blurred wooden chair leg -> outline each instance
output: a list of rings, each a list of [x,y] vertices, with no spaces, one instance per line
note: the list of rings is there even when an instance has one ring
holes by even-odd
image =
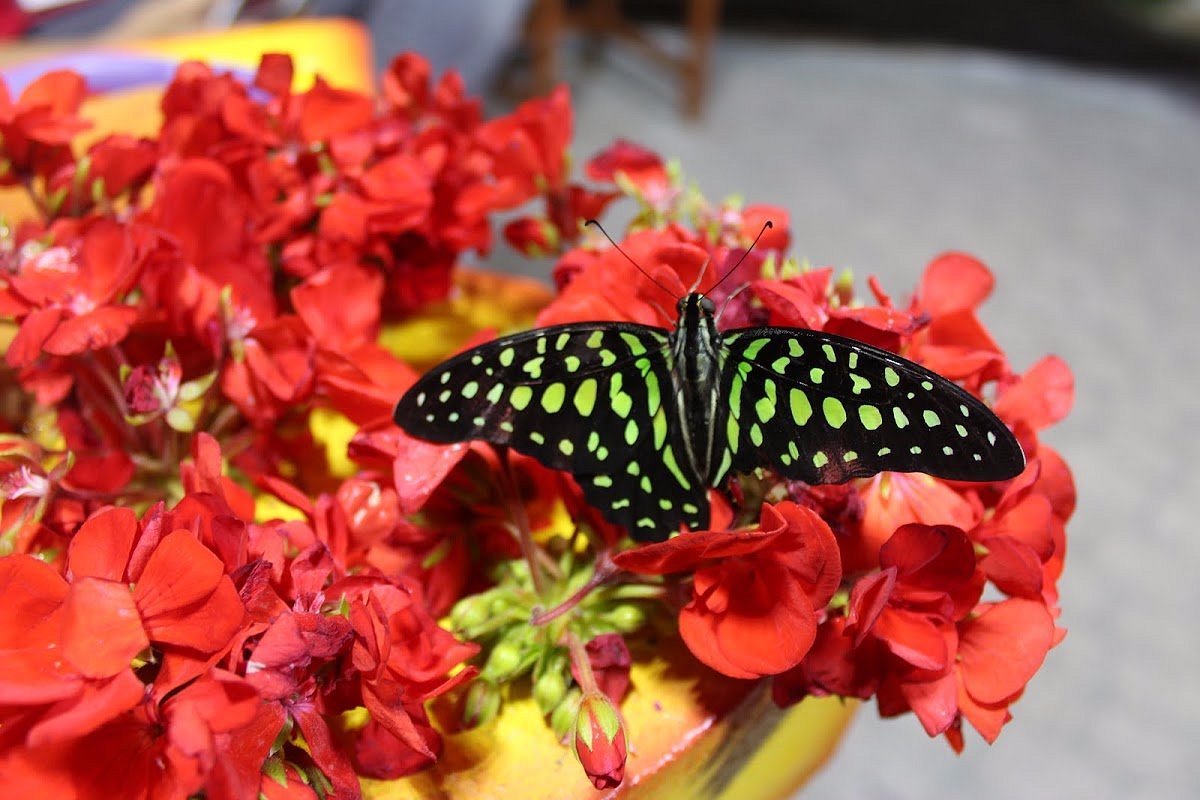
[[[683,112],[691,119],[698,118],[702,111],[708,85],[712,47],[718,25],[721,4],[720,0],[689,0],[687,24],[690,42],[690,52],[685,56],[682,70],[683,80]]]
[[[527,29],[534,89],[539,92],[548,91],[559,78],[557,51],[563,31],[568,26],[580,29],[593,40],[587,44],[593,54],[610,38],[617,37],[637,48],[643,55],[675,73],[681,85],[681,104],[683,113],[690,118],[696,118],[702,113],[710,66],[712,46],[719,20],[721,0],[686,0],[686,24],[687,43],[683,54],[672,53],[658,45],[622,15],[619,0],[587,0],[574,10],[568,10],[566,0],[536,0],[530,13]]]
[[[530,55],[530,63],[533,92],[542,94],[551,90],[559,78],[558,59],[558,46],[566,21],[566,12],[563,0],[535,0],[528,18],[526,32]]]

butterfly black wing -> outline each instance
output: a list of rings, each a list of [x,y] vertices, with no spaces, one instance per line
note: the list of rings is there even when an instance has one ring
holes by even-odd
[[[956,384],[900,356],[848,338],[806,329],[752,328],[723,334],[722,396],[728,404],[727,432],[731,472],[748,472],[759,466],[772,466],[784,476],[812,483],[836,483],[885,471],[920,472],[955,480],[994,481],[1014,477],[1024,468],[1024,454],[1012,433],[981,401]]]
[[[571,472],[589,502],[640,540],[661,540],[684,523],[695,529],[708,526],[707,488],[691,470],[684,456],[672,387],[668,332],[659,328],[612,322],[570,324],[536,329],[497,339],[451,358],[424,375],[399,401],[394,420],[409,434],[429,441],[446,443],[478,439],[510,447],[550,467]]]

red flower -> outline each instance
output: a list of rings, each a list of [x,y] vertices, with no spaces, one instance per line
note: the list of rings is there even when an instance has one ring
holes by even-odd
[[[1003,353],[978,320],[975,310],[990,293],[994,279],[987,267],[972,257],[959,253],[947,253],[935,259],[927,266],[910,309],[914,317],[929,319],[928,324],[914,334],[905,355],[947,378],[959,381],[977,394],[982,384],[1007,375],[1008,365]]]
[[[78,663],[96,664],[95,669],[128,662],[147,640],[165,649],[178,648],[207,655],[218,654],[228,646],[235,631],[241,626],[244,608],[220,560],[188,531],[178,530],[164,535],[150,526],[139,532],[136,517],[129,509],[113,508],[92,515],[73,538],[68,557],[68,569],[75,593],[82,593],[89,602],[79,602],[66,620],[67,630],[93,631],[114,623],[129,626],[129,617],[123,605],[127,595],[143,634],[130,633],[129,649],[119,650],[120,637],[109,636],[110,648],[81,645]],[[113,616],[114,607],[122,613]]]
[[[13,184],[32,175],[47,177],[71,159],[69,144],[77,134],[91,126],[76,114],[86,94],[86,85],[81,75],[68,71],[52,71],[41,76],[26,87],[16,102],[12,101],[6,82],[0,76],[0,185]]]
[[[971,542],[959,529],[949,526],[930,526],[911,524],[899,528],[880,550],[880,570],[855,582],[850,598],[846,629],[858,646],[869,635],[881,641],[893,655],[921,670],[942,671],[948,669],[954,651],[947,646],[945,626],[964,618],[977,601],[983,586],[983,576],[977,569]]]
[[[1041,602],[1014,598],[984,608],[959,626],[958,658],[956,668],[958,683],[956,699],[960,712],[990,744],[996,740],[1002,727],[1011,717],[1007,709],[1022,693],[1025,686],[1041,666],[1048,651],[1062,639],[1062,631],[1056,629],[1050,614]],[[947,732],[956,750],[961,750],[962,738]]]
[[[1047,356],[1039,361],[1020,377],[1002,382],[998,390],[994,411],[1010,425],[1024,424],[1037,432],[1064,419],[1070,412],[1074,399],[1074,377],[1065,362],[1057,356]]]
[[[349,579],[341,587],[350,605],[349,617],[356,636],[352,654],[353,667],[358,671],[362,702],[380,729],[373,732],[368,740],[359,742],[359,766],[370,766],[370,776],[392,779],[432,764],[440,751],[440,738],[433,729],[424,710],[424,702],[442,694],[472,678],[476,670],[468,668],[447,679],[447,671],[477,654],[478,646],[458,641],[441,628],[422,606],[414,591],[373,581]],[[365,748],[369,748],[371,757],[367,760]]]
[[[64,243],[37,252],[22,262],[18,272],[9,279],[13,297],[26,305],[20,329],[7,350],[6,361],[17,368],[31,367],[44,353],[65,356],[105,348],[124,339],[138,316],[138,310],[122,302],[124,294],[136,279],[140,263],[138,240],[143,232],[102,218],[88,225],[75,237],[71,228],[62,228]]]
[[[601,182],[616,183],[623,179],[627,181],[643,193],[668,181],[665,165],[659,155],[639,145],[624,139],[617,139],[607,148],[594,155],[585,166],[585,174],[589,179]]]
[[[710,531],[691,533],[617,554],[614,559],[618,566],[633,572],[656,574],[695,570],[692,598],[680,613],[680,631],[690,650],[704,663],[732,677],[753,678],[780,673],[796,665],[810,649],[816,635],[817,613],[825,607],[841,580],[837,542],[827,524],[809,509],[787,502],[774,506],[764,504],[759,529],[739,532]]]
[[[901,526],[911,523],[930,525],[950,525],[963,529],[970,529],[980,520],[983,511],[967,495],[961,494],[944,481],[919,473],[882,473],[866,481],[862,487],[863,515],[860,527],[843,540],[843,567],[847,573],[876,568],[880,548]]]
[[[992,515],[970,532],[970,536],[985,551],[980,564],[990,581],[1007,594],[1020,597],[1040,599],[1045,586],[1043,566],[1054,555],[1056,548],[1052,507],[1049,500],[1033,488],[1040,470],[1040,462],[1034,459],[1023,475],[1011,482],[998,502]]]
[[[80,800],[117,797],[140,798],[186,797],[200,791],[218,763],[230,757],[240,760],[248,754],[220,752],[216,746],[217,736],[233,732],[252,722],[261,703],[256,693],[239,677],[216,671],[184,687],[157,703],[149,698],[132,709],[78,739],[21,750],[9,755],[2,767],[13,789],[34,796],[64,796],[64,790]]]

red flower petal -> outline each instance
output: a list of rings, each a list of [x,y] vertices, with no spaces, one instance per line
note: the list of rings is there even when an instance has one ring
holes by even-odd
[[[594,155],[585,165],[585,175],[591,180],[601,182],[615,182],[617,174],[621,173],[636,186],[641,187],[653,182],[665,182],[666,178],[665,166],[660,156],[654,152],[628,140],[617,139],[607,148]]]
[[[123,581],[126,577],[126,569],[138,529],[137,517],[133,510],[122,507],[108,507],[92,514],[76,533],[69,544],[68,557],[69,573],[75,581],[84,577],[100,578],[112,581]]]
[[[950,654],[945,632],[926,615],[889,606],[880,615],[873,630],[874,635],[882,641],[893,654],[919,669],[937,671],[948,668]]]
[[[909,682],[902,684],[900,688],[905,699],[929,736],[935,736],[947,730],[954,722],[958,713],[956,677],[953,671],[939,678],[931,681]]]
[[[16,335],[9,344],[5,357],[10,367],[21,369],[32,366],[42,354],[45,342],[53,333],[66,312],[59,308],[35,309],[25,317]]]
[[[308,142],[321,141],[340,134],[366,128],[370,122],[373,114],[373,102],[369,96],[353,91],[334,88],[319,76],[310,90],[299,98],[301,105],[299,127],[301,136]]]
[[[87,94],[86,81],[78,73],[68,70],[53,70],[40,75],[23,90],[19,99],[19,105],[26,108],[44,106],[53,114],[57,116],[74,114],[79,108]]]
[[[134,597],[151,640],[188,647],[205,652],[214,652],[225,645],[240,625],[244,614],[244,607],[232,583],[224,574],[221,560],[186,531],[177,531],[165,537],[151,556],[134,590]]]
[[[949,252],[936,257],[926,268],[917,292],[917,297],[924,311],[934,316],[939,316],[956,311],[974,309],[980,305],[991,292],[995,282],[992,273],[983,263],[971,256],[957,252]]]
[[[994,537],[984,539],[980,542],[989,552],[981,559],[980,566],[997,588],[1009,595],[1031,599],[1040,599],[1043,586],[1043,573],[1042,564],[1036,552],[1026,544],[1009,537]]]
[[[1074,377],[1064,360],[1056,356],[1047,356],[1036,363],[1015,384],[1000,388],[994,408],[995,413],[1007,421],[1023,421],[1035,430],[1041,430],[1065,418],[1071,410],[1074,399]]]
[[[91,678],[105,678],[130,668],[131,660],[150,644],[128,586],[122,583],[92,578],[84,578],[74,581],[64,607],[62,642],[64,656],[84,675]]]
[[[259,66],[254,79],[254,86],[261,89],[274,96],[280,97],[285,95],[290,91],[294,70],[292,59],[290,55],[281,53],[264,53],[261,58]]]
[[[395,439],[396,455],[394,466],[395,486],[403,514],[412,514],[419,510],[451,471],[466,456],[470,446],[465,443],[440,445],[413,438],[401,432]]]
[[[26,739],[26,744],[32,748],[79,738],[118,718],[142,702],[145,696],[145,687],[129,668],[107,680],[87,682],[76,696],[56,706],[53,714],[32,728]]]
[[[0,616],[0,650],[13,650],[32,645],[41,646],[58,640],[61,607],[69,591],[69,585],[55,569],[43,561],[24,554],[15,554],[0,559],[0,602],[5,611]]]
[[[797,665],[812,646],[816,633],[816,617],[808,597],[788,572],[766,559],[756,559],[752,568],[744,563],[726,562],[717,567],[700,569],[696,574],[692,600],[679,614],[679,632],[692,653],[709,666],[731,677],[751,679],[783,672]]]
[[[849,609],[846,620],[847,627],[853,628],[855,634],[854,645],[859,646],[870,632],[879,616],[887,606],[896,583],[896,568],[887,568],[880,571],[868,574],[856,581],[851,591],[849,601]]]
[[[984,704],[1001,703],[1019,692],[1040,667],[1054,641],[1055,628],[1051,615],[1040,601],[1013,598],[1002,602],[987,609],[977,617],[962,624],[958,655],[964,685],[972,697]]]

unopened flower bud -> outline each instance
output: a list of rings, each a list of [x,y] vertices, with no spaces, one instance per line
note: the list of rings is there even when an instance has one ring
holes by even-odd
[[[498,714],[501,704],[501,696],[498,687],[488,681],[480,679],[473,682],[466,695],[463,712],[463,723],[468,727],[475,727],[491,720]]]
[[[461,600],[455,604],[451,611],[451,625],[455,631],[467,631],[485,623],[491,616],[488,606],[488,598],[472,595]]]
[[[602,620],[621,633],[631,633],[641,628],[645,623],[647,618],[645,612],[641,606],[629,603],[616,606],[604,614]]]
[[[619,785],[623,779],[627,755],[625,734],[620,716],[613,704],[602,692],[592,692],[585,695],[581,703],[574,730],[574,749],[589,778],[597,789],[608,789]]]
[[[522,661],[522,648],[512,641],[502,640],[495,645],[480,675],[490,681],[501,681],[508,677],[518,669]]]
[[[551,669],[544,672],[533,684],[533,695],[542,713],[548,714],[561,703],[567,692],[567,681],[561,669]]]
[[[572,688],[567,693],[563,700],[556,706],[550,714],[550,726],[559,740],[565,741],[569,739],[574,727],[578,713],[579,706],[582,698],[582,692],[577,688]]]

